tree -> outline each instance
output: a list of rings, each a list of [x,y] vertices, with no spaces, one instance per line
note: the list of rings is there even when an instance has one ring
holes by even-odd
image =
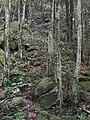
[[[4,70],[4,76],[6,77],[4,77],[6,81],[9,77],[9,66],[10,62],[9,49],[9,44],[10,30],[10,14],[11,6],[11,2],[12,1],[8,0],[8,2],[6,1],[5,5],[4,3],[5,15],[5,31],[3,32],[5,32],[4,36],[5,40],[5,57]]]
[[[24,0],[23,3],[23,8],[22,19],[22,23],[25,19],[25,12],[26,8],[25,10],[26,6],[26,0]]]
[[[74,1],[72,0],[70,0],[70,43],[73,42],[73,15],[74,5]]]
[[[19,0],[18,3],[18,26],[19,36],[18,45],[20,58],[22,58],[22,26],[21,13],[21,9],[20,11],[21,7],[21,1]]]
[[[50,73],[52,67],[53,72],[56,72],[54,71],[54,67],[55,67],[53,63],[54,63],[53,56],[54,58],[54,54],[55,50],[54,52],[55,38],[55,0],[53,0],[52,3],[51,10],[52,8],[51,19],[51,28],[49,32],[48,33],[48,54],[49,52],[48,61],[49,59],[48,63],[49,61],[48,66],[48,73]],[[56,82],[57,84],[57,81]]]
[[[63,98],[62,89],[62,71],[61,58],[61,51],[60,44],[61,42],[60,39],[61,41],[60,36],[60,21],[61,13],[60,15],[61,9],[60,1],[59,0],[58,7],[58,41],[56,45],[57,53],[57,72],[58,86],[59,86],[58,89],[59,93],[58,91],[58,95],[60,103],[59,102],[60,111],[62,108],[62,102]]]
[[[69,44],[70,40],[70,20],[69,22],[70,18],[69,20],[70,16],[69,11],[69,1],[67,0],[65,0],[66,10],[66,19],[67,31],[67,41]]]
[[[76,80],[74,84],[73,91],[74,89],[74,93],[75,91],[77,96],[78,89],[77,88],[77,84],[79,81],[80,70],[81,60],[81,51],[82,37],[82,32],[81,19],[81,0],[78,0],[77,3],[77,26],[78,24],[77,31],[77,55],[76,62],[75,75],[75,80]]]

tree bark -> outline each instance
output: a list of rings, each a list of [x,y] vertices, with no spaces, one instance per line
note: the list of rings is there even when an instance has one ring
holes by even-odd
[[[77,96],[77,91],[78,93],[77,84],[79,81],[80,70],[81,60],[81,50],[82,36],[82,32],[81,19],[81,0],[78,0],[77,3],[77,25],[78,23],[77,32],[77,55],[76,62],[75,75],[75,80],[77,81],[75,81],[73,89],[76,94],[76,98]]]
[[[63,98],[62,89],[62,72],[61,59],[61,55],[60,42],[61,41],[60,36],[60,17],[61,7],[60,2],[59,0],[58,7],[58,41],[56,46],[57,52],[58,53],[57,56],[57,72],[58,86],[59,86],[58,91],[59,103],[59,107],[61,111],[62,108],[62,102]]]
[[[54,54],[55,50],[54,52],[55,38],[55,0],[52,1],[52,5],[51,8],[52,6],[51,20],[51,29],[48,34],[48,55],[49,53],[48,58],[48,74],[49,76],[52,70],[53,74],[55,72],[54,69],[55,71],[54,66]],[[49,72],[50,72],[50,73],[49,74]]]
[[[82,44],[81,57],[82,62],[86,62],[84,60],[84,11],[83,7],[84,5],[82,0],[81,10],[82,9],[81,19],[82,29]]]
[[[8,3],[4,5],[5,13],[5,32],[4,30],[5,34],[4,32],[5,46],[5,54],[4,67],[4,81],[7,81],[9,78],[9,69],[10,65],[9,67],[10,60],[9,51],[9,43],[10,29],[10,15],[11,3],[9,2],[12,2],[8,0]]]
[[[54,43],[55,33],[55,0],[53,0],[52,3],[52,29],[51,27],[52,31],[52,35],[53,41]]]
[[[23,10],[22,19],[22,23],[25,19],[25,11],[26,5],[26,1],[24,1],[23,6]]]
[[[70,0],[70,43],[74,42],[73,41],[73,37],[72,39],[73,35],[73,11],[74,7],[73,4],[73,0]]]
[[[67,0],[65,0],[66,8],[66,19],[67,31],[67,41],[69,44],[70,40],[70,33],[69,20],[69,1]]]
[[[22,57],[22,22],[21,18],[20,5],[20,3],[21,5],[20,0],[18,2],[18,25],[19,37],[18,43],[19,55],[21,59]]]

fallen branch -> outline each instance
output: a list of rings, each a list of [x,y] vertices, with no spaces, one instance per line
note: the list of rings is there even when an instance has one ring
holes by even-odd
[[[90,111],[88,110],[84,107],[80,107],[83,111],[89,114],[90,114]]]

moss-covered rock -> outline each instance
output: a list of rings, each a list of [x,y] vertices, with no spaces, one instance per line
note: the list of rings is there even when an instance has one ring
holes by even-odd
[[[47,92],[53,88],[54,88],[54,81],[51,79],[47,77],[46,77],[42,79],[41,79],[35,90],[36,94],[40,95],[39,96]]]
[[[56,89],[54,89],[52,90],[46,94],[43,95],[39,97],[40,103],[42,108],[49,109],[50,108],[57,103],[57,94]]]

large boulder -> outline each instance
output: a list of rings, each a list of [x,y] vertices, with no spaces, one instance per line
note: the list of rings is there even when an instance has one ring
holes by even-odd
[[[41,107],[47,109],[51,108],[53,106],[57,103],[57,92],[55,87],[54,89],[43,95],[39,97]]]
[[[54,88],[54,81],[50,78],[46,77],[42,79],[41,79],[35,90],[36,94],[38,94],[40,96],[43,94],[47,93],[48,91]]]

